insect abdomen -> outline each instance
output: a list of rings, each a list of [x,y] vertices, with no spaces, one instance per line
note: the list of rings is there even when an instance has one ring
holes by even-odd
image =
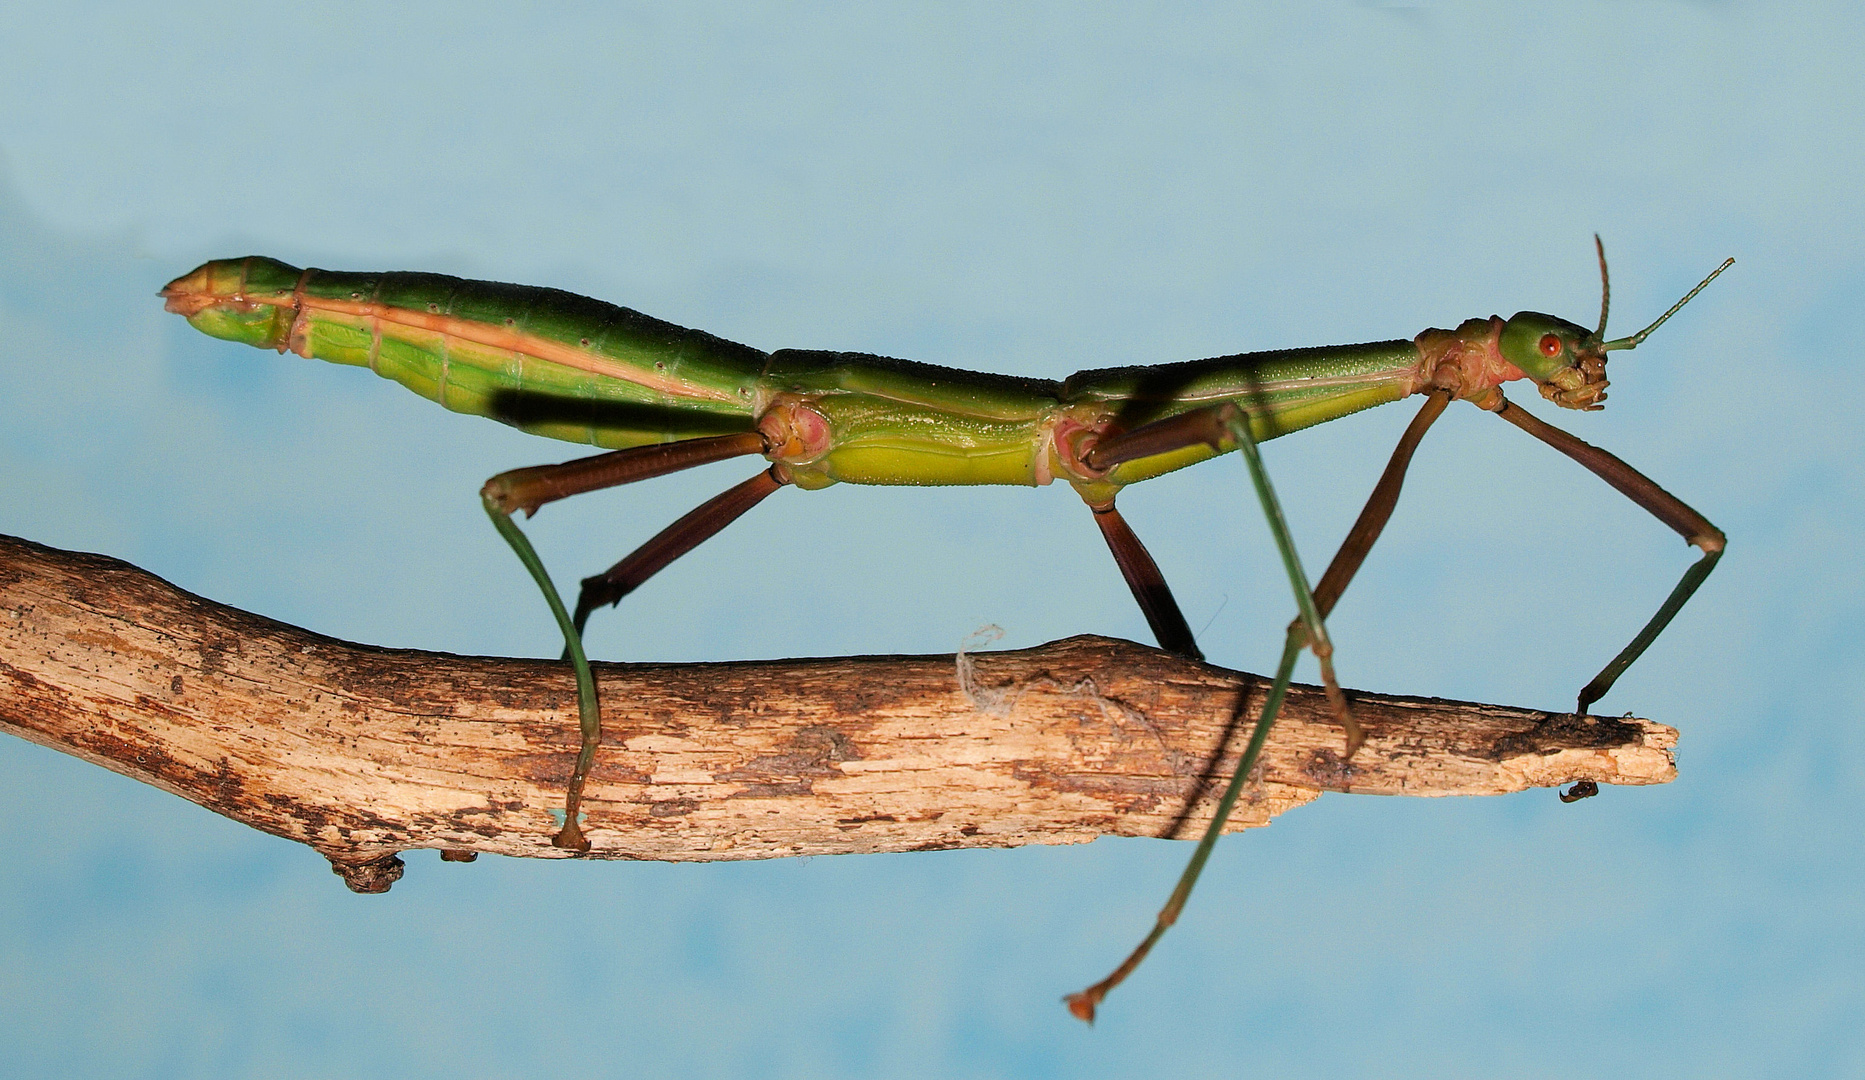
[[[755,386],[766,359],[763,352],[667,323],[632,310],[556,290],[418,273],[349,273],[299,269],[268,258],[210,262],[164,289],[170,308],[210,335],[334,362],[368,367],[455,411],[486,416],[543,436],[616,448],[750,429]]]

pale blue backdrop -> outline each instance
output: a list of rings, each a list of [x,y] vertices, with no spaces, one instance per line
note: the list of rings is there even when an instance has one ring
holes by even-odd
[[[1548,791],[1476,801],[1331,796],[1221,847],[1183,923],[1087,1030],[1056,999],[1103,973],[1143,931],[1188,850],[1166,841],[706,866],[440,861],[420,852],[390,895],[351,896],[316,855],[56,752],[0,738],[0,1073],[23,1076],[226,1077],[1865,1076],[1861,691],[1859,314],[1865,299],[1863,20],[1852,4],[1286,5],[1245,14],[1167,5],[575,6],[524,15],[463,6],[174,4],[9,4],[0,16],[0,531],[128,559],[200,594],[349,640],[469,653],[551,655],[558,648],[542,604],[477,507],[485,476],[576,451],[442,410],[368,374],[210,341],[161,311],[156,288],[207,258],[258,253],[331,268],[428,270],[570,288],[755,345],[863,350],[1028,375],[1397,336],[1526,307],[1591,322],[1598,303],[1591,234],[1607,239],[1620,333],[1651,319],[1727,254],[1739,265],[1637,353],[1616,355],[1608,409],[1558,420],[1644,469],[1728,531],[1731,551],[1698,600],[1601,705],[1679,726],[1679,780],[1562,807]],[[1147,636],[1087,514],[1068,490],[843,490],[782,494],[594,624],[598,657],[688,660],[949,650],[987,621],[1018,647],[1081,632]],[[1652,609],[1692,556],[1673,534],[1558,455],[1464,405],[1425,444],[1394,525],[1333,620],[1344,680],[1364,688],[1559,708]],[[1289,601],[1234,458],[1151,483],[1122,499],[1221,664],[1271,665]],[[1339,540],[1412,409],[1361,415],[1267,449],[1311,565]],[[532,530],[561,580],[592,571],[743,474],[739,462],[546,509]]]

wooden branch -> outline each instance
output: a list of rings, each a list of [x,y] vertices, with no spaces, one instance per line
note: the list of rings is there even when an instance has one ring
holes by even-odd
[[[605,737],[584,799],[591,857],[702,860],[1082,842],[1104,835],[1195,837],[1243,745],[1265,684],[1260,677],[1194,663],[1124,641],[1080,636],[1029,650],[954,656],[878,656],[743,663],[597,666]],[[198,598],[120,561],[0,537],[0,728],[164,789],[250,826],[313,846],[359,891],[384,891],[400,872],[399,850],[431,847],[462,861],[481,851],[514,856],[568,857],[552,845],[577,744],[573,680],[565,663],[382,649],[342,642]],[[1623,785],[1672,780],[1675,730],[1642,720],[1575,716],[1481,704],[1351,693],[1368,742],[1350,762],[1318,688],[1296,686],[1231,829],[1254,827],[1324,791],[1424,795],[1496,794],[1584,779]]]

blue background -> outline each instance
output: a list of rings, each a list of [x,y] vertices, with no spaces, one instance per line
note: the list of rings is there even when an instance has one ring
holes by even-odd
[[[1618,333],[1642,326],[1728,254],[1739,264],[1635,354],[1615,354],[1606,411],[1558,416],[1524,388],[1513,397],[1628,459],[1725,528],[1731,551],[1696,601],[1601,705],[1679,726],[1679,780],[1562,807],[1549,792],[1453,801],[1331,796],[1221,847],[1184,921],[1088,1030],[1056,1002],[1115,963],[1146,926],[1189,849],[1168,841],[716,865],[591,865],[409,855],[409,874],[385,897],[350,896],[318,856],[54,751],[0,739],[0,1071],[23,1076],[1204,1076],[1865,1075],[1858,320],[1865,297],[1861,19],[1855,4],[1291,5],[1242,14],[1185,6],[734,6],[717,14],[592,4],[523,15],[464,5],[319,7],[13,4],[0,13],[0,531],[124,558],[208,597],[354,641],[471,653],[549,656],[557,647],[544,607],[477,507],[484,477],[576,451],[442,410],[368,374],[213,342],[161,311],[154,290],[205,259],[254,253],[342,269],[419,269],[563,287],[762,347],[850,348],[1025,375],[1380,338],[1526,308],[1594,321],[1593,231],[1609,245]],[[593,624],[599,658],[699,660],[872,652],[948,652],[983,622],[1004,625],[1012,648],[1085,631],[1148,638],[1087,514],[1069,491],[842,489],[781,495]],[[1653,608],[1692,556],[1672,533],[1563,458],[1463,405],[1425,443],[1393,526],[1331,622],[1349,685],[1558,709]],[[1150,483],[1122,498],[1220,664],[1271,666],[1289,601],[1234,457]],[[1338,543],[1412,409],[1401,405],[1276,442],[1266,452],[1312,567]],[[546,509],[531,530],[561,581],[596,570],[748,470],[740,461]]]

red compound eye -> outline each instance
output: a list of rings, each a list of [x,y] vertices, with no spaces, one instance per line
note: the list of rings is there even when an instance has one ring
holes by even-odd
[[[1563,349],[1563,343],[1557,335],[1550,333],[1543,336],[1538,343],[1539,348],[1543,355],[1551,358],[1559,355]]]

